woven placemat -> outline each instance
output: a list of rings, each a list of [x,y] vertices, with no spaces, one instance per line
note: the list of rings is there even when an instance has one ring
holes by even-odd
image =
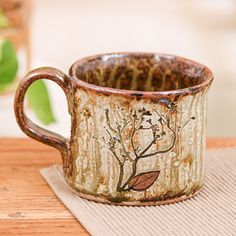
[[[61,167],[57,165],[42,169],[41,173],[45,179],[57,196],[87,230],[92,235],[104,236],[121,235],[153,235],[170,236],[201,235],[228,236],[236,235],[236,148],[228,148],[224,149],[217,149],[208,151],[206,157],[206,174],[205,185],[201,193],[194,198],[181,202],[169,205],[145,207],[137,207],[115,206],[97,203],[83,199],[75,195],[68,187],[63,177]]]

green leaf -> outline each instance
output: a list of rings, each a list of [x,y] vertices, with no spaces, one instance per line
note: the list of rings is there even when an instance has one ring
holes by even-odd
[[[18,67],[18,63],[17,58],[16,51],[12,43],[8,40],[3,39],[1,40],[0,41],[0,92],[2,91],[13,82],[16,78]]]
[[[55,119],[52,110],[49,95],[47,88],[44,82],[45,81],[40,80],[39,81],[35,81],[29,88],[27,93],[29,102],[32,109],[38,119],[43,123],[47,125],[48,124],[55,122]]]
[[[2,10],[0,8],[0,29],[3,28],[5,28],[9,26],[10,24],[7,18]]]

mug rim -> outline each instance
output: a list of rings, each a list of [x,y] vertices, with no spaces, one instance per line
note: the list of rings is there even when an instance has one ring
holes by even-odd
[[[186,95],[199,92],[210,86],[214,78],[212,71],[206,66],[202,64],[191,59],[186,58],[181,56],[177,56],[172,54],[153,52],[113,52],[109,53],[103,53],[97,54],[90,56],[84,57],[74,62],[70,68],[69,72],[69,76],[74,87],[82,89],[92,92],[109,95],[118,95],[126,97],[151,98],[166,96]],[[139,56],[156,56],[173,58],[177,61],[180,61],[188,63],[194,67],[201,67],[205,69],[206,79],[202,82],[196,85],[183,88],[179,89],[158,91],[147,91],[135,90],[121,89],[115,88],[96,85],[85,81],[79,78],[76,74],[77,68],[82,65],[97,58],[107,56],[133,56],[131,55]]]

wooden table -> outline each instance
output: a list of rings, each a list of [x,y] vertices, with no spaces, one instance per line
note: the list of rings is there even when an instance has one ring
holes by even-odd
[[[39,168],[47,167],[53,164],[61,162],[59,153],[54,149],[30,139],[0,139],[0,235],[57,235],[89,235],[86,231],[65,207],[56,197],[39,173]],[[236,138],[232,139],[208,139],[207,148],[214,148],[232,146],[236,146]]]

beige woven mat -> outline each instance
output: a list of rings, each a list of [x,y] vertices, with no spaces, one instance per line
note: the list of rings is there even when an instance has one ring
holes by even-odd
[[[56,165],[48,168],[42,169],[41,173],[57,196],[74,215],[90,234],[97,236],[128,235],[159,235],[163,236],[194,235],[231,236],[236,235],[236,148],[228,148],[226,149],[217,149],[208,151],[206,158],[206,175],[205,186],[202,192],[194,198],[179,203],[168,205],[148,207],[131,207],[113,206],[91,202],[83,199],[73,194],[64,181],[60,166]]]

